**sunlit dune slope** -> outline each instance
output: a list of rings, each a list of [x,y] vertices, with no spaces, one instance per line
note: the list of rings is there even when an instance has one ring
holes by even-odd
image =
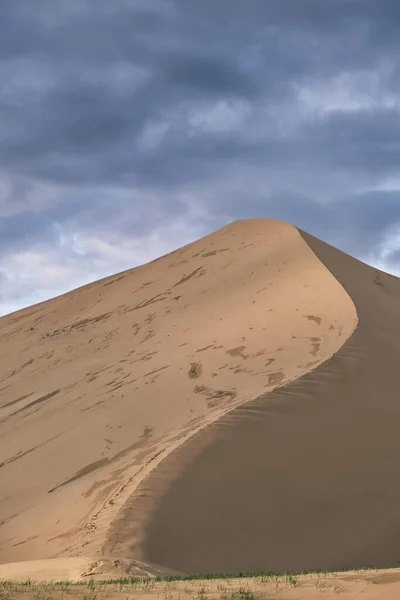
[[[210,235],[153,262],[94,283],[44,303],[0,318],[0,563],[65,556],[98,556],[105,540],[111,536],[109,529],[145,472],[192,433],[231,408],[305,374],[337,352],[358,324],[354,303],[342,286],[319,260],[294,226],[271,220],[237,221]],[[118,543],[113,546],[118,557]]]

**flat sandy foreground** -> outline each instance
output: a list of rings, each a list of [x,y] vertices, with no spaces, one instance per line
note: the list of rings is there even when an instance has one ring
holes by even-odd
[[[37,561],[28,571],[33,579],[29,582],[7,581],[1,582],[2,570],[0,566],[0,599],[5,600],[56,600],[66,598],[88,600],[264,600],[272,599],[289,600],[337,599],[342,600],[353,600],[358,597],[367,600],[397,600],[400,596],[400,569],[353,571],[342,573],[317,573],[305,575],[262,575],[254,577],[247,577],[175,580],[171,581],[147,580],[139,579],[106,581],[87,575],[90,570],[90,566],[86,559],[56,559],[52,561]],[[22,564],[18,564],[11,571],[16,576],[21,570]],[[80,578],[86,573],[86,582]],[[48,576],[48,581],[40,581]]]
[[[269,598],[352,597],[362,591],[364,598],[400,598],[400,573],[383,569],[399,565],[398,541],[400,534],[400,478],[396,477],[400,456],[398,384],[396,380],[400,355],[400,280],[365,265],[285,223],[268,220],[238,221],[156,261],[80,288],[62,296],[0,319],[0,564],[0,580],[69,580],[177,573],[297,572],[373,565],[384,570],[282,578],[133,584],[125,588],[97,583],[94,591],[86,586],[28,588],[16,583],[0,587],[0,600],[30,594],[58,598],[69,592],[87,599],[115,597],[216,598]]]

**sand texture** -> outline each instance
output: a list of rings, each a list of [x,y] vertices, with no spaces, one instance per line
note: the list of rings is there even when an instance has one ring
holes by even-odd
[[[394,551],[399,532],[399,518],[393,508],[399,504],[400,488],[396,475],[400,446],[396,375],[399,316],[400,281],[354,260],[283,222],[262,219],[235,222],[210,235],[153,262],[94,283],[54,299],[0,319],[0,563],[49,559],[81,559],[84,566],[100,560],[138,561],[152,572],[184,572],[364,566],[366,561],[377,566],[396,566]]]
[[[192,438],[179,450],[171,454],[143,484],[141,492],[131,506],[143,514],[136,534],[143,559],[185,572],[229,572],[262,570],[285,571],[399,566],[400,512],[400,478],[396,476],[400,458],[398,365],[400,361],[400,280],[371,268],[304,233],[302,237],[353,299],[359,316],[359,325],[341,350],[315,370],[269,394],[265,394],[237,408]],[[134,520],[127,510],[124,519],[129,525]]]
[[[30,561],[31,582],[29,586],[20,581],[9,580],[0,587],[3,600],[63,600],[67,597],[71,600],[169,600],[351,600],[358,598],[365,600],[397,600],[400,596],[400,569],[382,570],[351,571],[344,573],[319,573],[295,576],[290,575],[224,578],[175,581],[138,580],[105,582],[91,577],[72,583],[79,568],[78,559],[70,559],[70,567],[61,564],[61,559],[47,560],[46,568],[42,564],[46,561]],[[57,573],[65,576],[63,581],[57,581],[52,577]],[[46,582],[39,579],[41,574],[46,576]],[[14,575],[18,573],[18,567],[14,565]],[[3,570],[0,566],[0,578]]]

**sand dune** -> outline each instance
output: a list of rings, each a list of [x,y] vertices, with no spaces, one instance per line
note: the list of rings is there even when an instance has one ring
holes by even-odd
[[[349,293],[358,311],[359,324],[354,334],[337,354],[313,371],[271,393],[238,407],[187,442],[179,451],[172,453],[143,485],[121,519],[120,530],[131,523],[139,512],[142,520],[133,533],[141,544],[134,549],[145,559],[185,572],[231,572],[270,569],[276,571],[399,566],[400,504],[400,480],[396,475],[400,458],[400,407],[397,375],[400,356],[400,280],[375,270],[304,233],[303,239]]]
[[[0,319],[0,563],[62,557],[137,559],[179,571],[234,568],[244,559],[239,571],[263,561],[263,569],[283,564],[290,530],[303,542],[289,551],[287,569],[296,565],[295,550],[312,562],[313,550],[304,551],[304,532],[316,526],[297,508],[316,497],[309,510],[328,522],[326,534],[335,533],[340,515],[351,491],[358,503],[368,492],[359,526],[374,522],[368,529],[370,545],[376,539],[386,567],[388,542],[381,532],[395,517],[391,510],[397,491],[393,475],[386,506],[388,519],[374,523],[381,499],[376,486],[348,485],[339,499],[334,483],[344,487],[367,457],[361,472],[367,482],[369,473],[384,486],[398,456],[393,431],[396,420],[391,418],[381,452],[377,433],[371,437],[372,420],[385,427],[372,397],[365,403],[353,376],[362,362],[360,376],[370,394],[396,387],[391,376],[396,340],[389,332],[375,352],[382,378],[387,364],[387,387],[381,388],[368,352],[361,325],[344,349],[340,350],[357,326],[358,295],[372,298],[363,321],[376,322],[384,309],[388,330],[395,331],[395,308],[398,281],[376,272],[302,234],[289,224],[268,220],[238,221],[165,257]],[[300,534],[290,519],[286,529],[283,525],[288,514],[303,519]],[[397,416],[397,405],[383,400],[387,416]],[[279,528],[283,533],[279,549],[274,547]],[[340,555],[338,535],[332,561]],[[333,492],[328,514],[324,503]],[[322,543],[311,536],[318,553]],[[369,421],[359,415],[366,407]],[[265,564],[276,551],[274,564]],[[350,545],[349,559],[357,555]],[[365,535],[358,546],[366,547]],[[244,526],[244,539],[237,532]],[[362,436],[356,432],[361,421]]]

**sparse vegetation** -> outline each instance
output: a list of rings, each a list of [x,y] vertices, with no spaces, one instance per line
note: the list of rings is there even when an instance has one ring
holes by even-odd
[[[276,583],[283,585],[296,586],[301,576],[314,575],[320,578],[340,571],[319,570],[315,571],[305,571],[301,573],[279,573],[272,571],[257,573],[211,573],[192,575],[172,575],[161,577],[123,577],[97,580],[93,578],[75,582],[69,581],[47,582],[33,582],[29,579],[25,581],[0,581],[0,600],[4,600],[6,594],[12,600],[18,591],[31,592],[31,597],[35,600],[48,600],[50,596],[59,597],[59,592],[70,593],[84,600],[94,600],[100,593],[102,598],[107,591],[112,592],[114,597],[116,591],[137,593],[144,592],[148,594],[162,589],[164,594],[178,591],[180,599],[191,595],[195,591],[199,599],[207,598],[208,593],[222,600],[256,600],[258,592],[267,584]],[[344,569],[339,572],[344,573],[351,569]],[[365,571],[373,568],[368,566]]]
[[[132,600],[136,598],[143,600],[210,600],[259,600],[265,598],[265,594],[302,585],[301,577],[309,575],[313,586],[323,589],[325,577],[338,571],[315,571],[300,573],[280,573],[272,572],[186,575],[186,576],[175,575],[163,577],[126,577],[97,580],[92,578],[75,582],[68,581],[36,583],[29,580],[20,582],[0,581],[0,600],[65,600],[66,595],[72,600]]]
[[[255,597],[252,591],[243,588],[239,588],[239,590],[237,591],[232,592],[231,596],[231,600],[255,600]]]

